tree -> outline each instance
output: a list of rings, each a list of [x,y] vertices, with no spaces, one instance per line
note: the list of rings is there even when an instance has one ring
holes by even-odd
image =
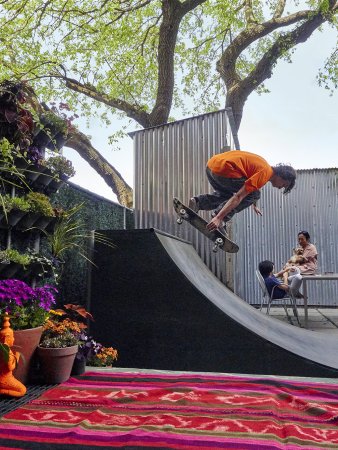
[[[255,0],[181,0],[102,0],[98,1],[58,0],[0,0],[0,47],[2,55],[1,77],[30,81],[38,94],[46,101],[59,97],[77,112],[89,117],[95,113],[108,125],[112,114],[126,116],[144,128],[167,123],[173,106],[188,114],[184,99],[190,98],[194,112],[204,112],[216,109],[225,104],[233,109],[237,131],[240,125],[246,100],[254,90],[264,91],[264,81],[271,76],[276,62],[282,58],[289,58],[298,44],[305,41],[325,22],[337,26],[337,3],[333,0],[310,0],[305,9],[297,9],[297,3],[288,5],[295,11],[286,13],[286,0],[263,1]],[[109,164],[81,131],[73,130],[66,145],[77,151],[109,184],[122,204],[131,206],[133,192],[116,169]],[[327,72],[322,72],[320,81],[327,85],[336,75],[336,60],[328,58]]]

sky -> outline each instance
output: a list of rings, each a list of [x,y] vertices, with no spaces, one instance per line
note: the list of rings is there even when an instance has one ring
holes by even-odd
[[[316,79],[318,69],[324,65],[325,59],[336,45],[336,36],[334,31],[326,28],[325,34],[317,32],[307,42],[298,46],[292,64],[282,61],[278,63],[271,78],[264,84],[272,92],[263,95],[251,94],[246,103],[239,133],[241,149],[262,155],[271,165],[281,162],[290,164],[296,169],[330,168],[338,166],[338,92],[331,96],[325,89],[318,86]],[[131,138],[126,137],[119,143],[121,150],[112,150],[108,143],[108,136],[120,127],[122,122],[116,120],[109,129],[94,119],[87,130],[80,122],[81,131],[92,136],[92,144],[121,174],[133,188],[133,143]],[[77,174],[69,180],[95,193],[116,202],[116,196],[101,178],[74,150],[65,148],[64,155],[73,162]],[[136,124],[129,127],[128,132],[136,130]],[[177,119],[184,118],[178,115]]]

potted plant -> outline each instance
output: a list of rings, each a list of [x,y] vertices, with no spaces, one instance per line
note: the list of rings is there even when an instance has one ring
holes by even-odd
[[[70,376],[75,357],[79,347],[78,345],[79,341],[78,337],[81,332],[81,328],[79,323],[68,318],[63,318],[64,313],[57,310],[52,310],[50,318],[45,323],[41,340],[37,350],[38,355],[41,367],[41,372],[43,377],[43,381],[51,384],[65,382]]]
[[[99,367],[111,367],[113,364],[116,359],[117,361],[118,354],[117,350],[111,347],[105,347],[101,344],[97,344],[95,350],[92,355],[88,360],[87,364],[90,366]]]
[[[23,197],[11,197],[9,194],[5,194],[2,198],[2,208],[4,213],[1,221],[1,225],[11,226],[15,226],[19,223],[23,216],[27,214],[30,209],[30,205],[28,201]]]
[[[38,278],[52,278],[55,284],[58,284],[59,272],[59,266],[58,262],[54,257],[50,258],[46,256],[29,249],[27,253],[30,259],[30,262],[26,269],[26,273],[21,274],[23,277],[28,278],[30,274]]]
[[[47,285],[40,287],[33,288],[21,280],[13,279],[0,280],[0,314],[1,318],[7,311],[11,319],[11,325],[14,331],[15,347],[19,350],[23,357],[14,372],[15,377],[25,384],[28,378],[30,367],[32,357],[37,347],[41,337],[43,329],[42,327],[49,315],[49,311],[55,303],[55,294],[57,291],[53,286]]]
[[[53,208],[48,197],[44,194],[38,192],[34,192],[30,191],[26,196],[26,198],[30,206],[31,210],[40,214],[43,216],[47,216],[54,217],[55,215]]]
[[[18,250],[14,249],[8,249],[0,251],[0,272],[2,277],[11,278],[19,272],[26,270],[27,266],[30,264],[31,260],[30,256],[27,254],[21,254]]]
[[[38,144],[46,147],[53,151],[60,150],[64,144],[66,140],[68,133],[68,128],[67,121],[63,118],[59,116],[51,110],[47,110],[42,114],[40,115],[40,119],[41,129],[35,140]]]
[[[57,175],[58,178],[64,180],[64,181],[71,177],[75,175],[75,170],[73,166],[71,161],[66,158],[62,155],[56,155],[58,156],[53,156],[48,158],[44,161],[45,166],[49,168],[53,174]]]
[[[78,348],[72,368],[71,375],[78,375],[84,372],[87,360],[91,357],[94,350],[97,344],[86,332],[88,320],[93,320],[92,316],[82,305],[69,304],[65,304],[62,309],[58,309],[52,313],[58,316],[60,321],[62,316],[62,323],[76,336],[78,343]],[[54,328],[55,330],[55,323]]]
[[[34,227],[44,229],[50,224],[55,221],[55,213],[49,199],[45,194],[31,191],[25,196],[30,206],[30,210],[38,216],[34,222]],[[27,223],[24,224],[27,226]]]

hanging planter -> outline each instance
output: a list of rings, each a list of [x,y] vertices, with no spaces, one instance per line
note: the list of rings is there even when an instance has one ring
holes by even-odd
[[[37,222],[40,217],[40,214],[33,212],[28,212],[22,217],[18,225],[20,229],[27,229],[32,227]]]
[[[4,212],[0,213],[1,218],[0,219],[0,227],[3,228],[13,227],[17,225],[19,222],[27,213],[24,211],[16,209],[12,209],[11,211],[7,212],[7,218]]]
[[[50,226],[56,222],[56,217],[54,216],[40,216],[38,220],[35,222],[34,226],[42,230],[46,229],[48,226],[50,230]]]
[[[27,169],[30,165],[29,161],[22,157],[22,158],[17,157],[17,158],[14,159],[14,164],[15,166],[19,171]]]
[[[40,174],[36,180],[35,179],[34,185],[36,185],[40,187],[48,186],[53,180],[55,176],[49,168],[45,167],[45,170],[42,172]]]
[[[46,169],[46,167],[39,165],[30,165],[29,168],[24,171],[24,174],[27,180],[29,180],[31,183],[36,181],[42,172],[43,173]]]
[[[12,227],[16,226],[19,221],[26,215],[26,212],[21,210],[13,209],[8,214],[8,224]]]
[[[63,133],[59,132],[53,137],[53,139],[45,146],[49,149],[56,152],[60,151],[65,144],[66,142],[66,137]]]
[[[15,276],[22,271],[23,267],[21,264],[11,261],[7,263],[3,263],[5,262],[0,263],[0,277],[4,279],[16,277]]]
[[[65,181],[67,180],[63,180],[58,178],[52,178],[51,182],[46,186],[45,191],[46,194],[49,195],[57,192],[64,183],[65,185]]]

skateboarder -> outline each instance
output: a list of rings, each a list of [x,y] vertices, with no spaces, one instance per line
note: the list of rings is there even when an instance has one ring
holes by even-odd
[[[210,231],[223,227],[225,223],[231,219],[233,215],[252,205],[257,215],[262,215],[261,211],[257,208],[256,204],[260,196],[260,190],[269,180],[273,186],[279,189],[284,188],[284,194],[289,193],[295,185],[296,173],[294,169],[288,165],[279,164],[275,166],[270,166],[267,161],[258,155],[243,151],[235,150],[215,155],[208,161],[206,171],[209,182],[214,189],[214,194],[204,194],[192,197],[189,202],[189,207],[196,212],[200,210],[215,210],[212,214],[212,220],[208,223],[207,228]]]

